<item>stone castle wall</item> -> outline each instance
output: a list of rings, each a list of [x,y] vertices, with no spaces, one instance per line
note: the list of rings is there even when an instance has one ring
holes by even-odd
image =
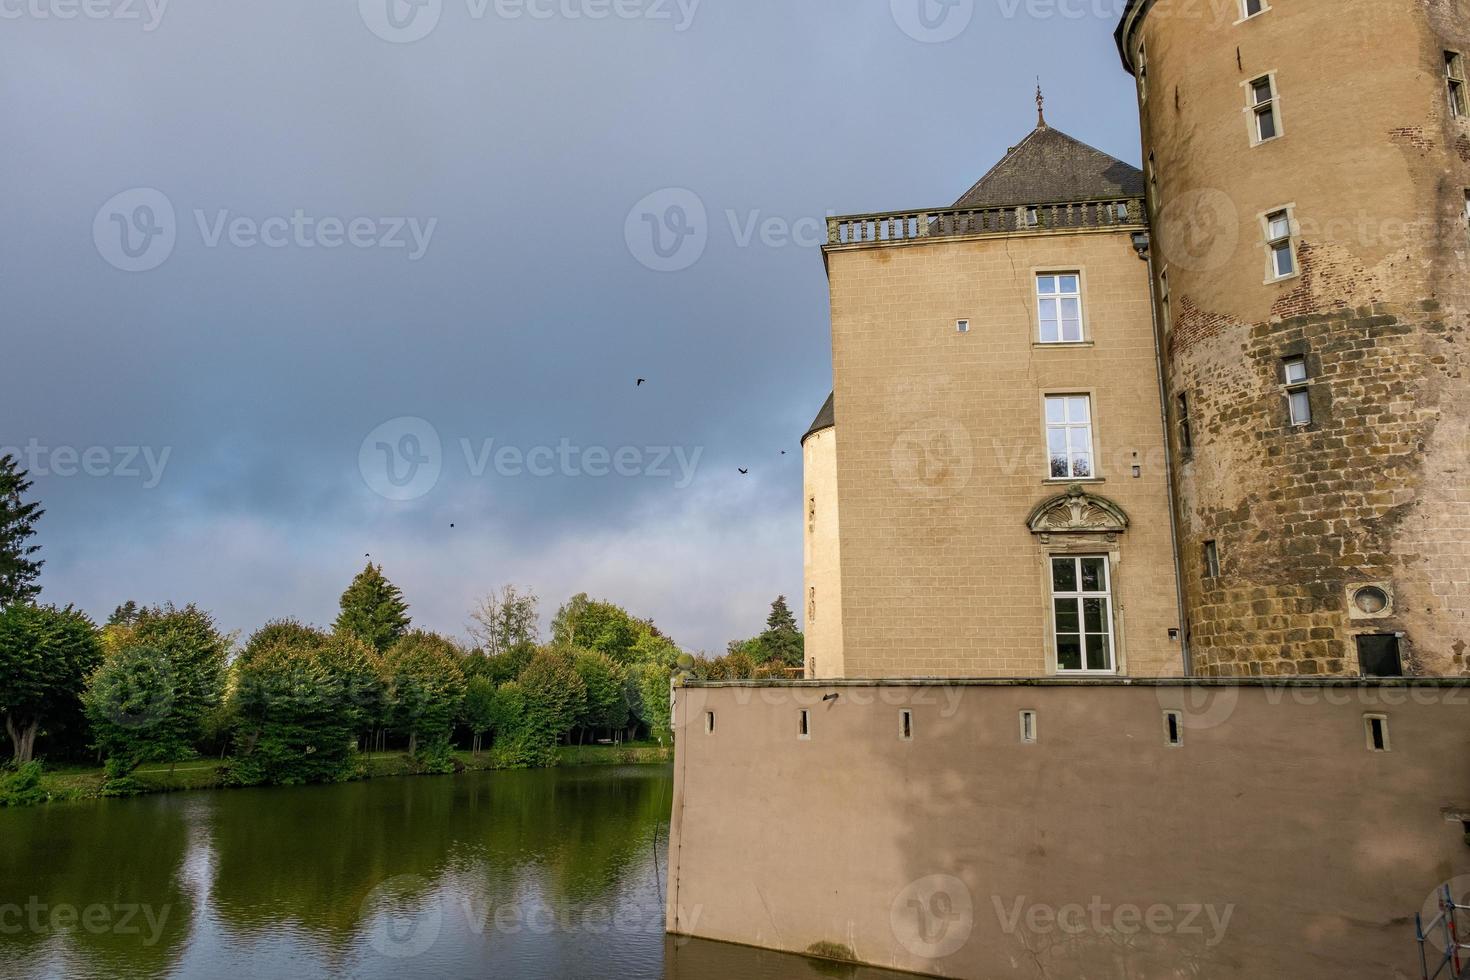
[[[1169,309],[1164,342],[1181,550],[1194,665],[1200,674],[1357,674],[1357,635],[1401,632],[1405,670],[1413,674],[1470,674],[1470,414],[1465,408],[1470,391],[1470,229],[1465,221],[1470,172],[1470,120],[1451,116],[1445,89],[1444,51],[1470,52],[1470,19],[1442,0],[1281,1],[1254,18],[1239,20],[1238,5],[1160,0],[1144,6],[1128,42],[1134,65],[1146,64],[1142,116],[1157,269],[1165,277]],[[1264,215],[1291,206],[1300,275],[1268,282]],[[1270,73],[1275,78],[1281,137],[1252,146],[1247,83]],[[1281,365],[1294,355],[1308,359],[1313,424],[1290,425]],[[1363,585],[1379,585],[1392,599],[1386,614],[1365,619],[1349,599]],[[1182,444],[1179,396],[1187,398],[1193,450]],[[1207,541],[1217,544],[1220,575],[1207,575]]]

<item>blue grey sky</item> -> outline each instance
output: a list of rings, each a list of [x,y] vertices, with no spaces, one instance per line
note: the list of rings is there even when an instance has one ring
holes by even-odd
[[[6,306],[0,445],[21,448],[45,505],[43,600],[77,603],[101,618],[122,600],[197,602],[245,633],[274,616],[330,623],[341,590],[370,554],[405,591],[418,624],[459,635],[474,597],[509,581],[537,590],[545,611],[584,590],[654,619],[688,649],[715,651],[760,629],[771,598],[801,593],[800,436],[831,387],[827,289],[816,233],[825,215],[949,203],[1035,125],[1034,80],[1042,76],[1050,124],[1135,164],[1139,153],[1132,88],[1111,44],[1120,0],[534,0],[253,0],[249,1],[6,0],[0,3],[5,205],[0,271]]]

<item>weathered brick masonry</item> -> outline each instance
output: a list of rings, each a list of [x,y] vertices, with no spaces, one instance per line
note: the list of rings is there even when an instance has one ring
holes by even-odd
[[[1303,0],[1281,2],[1252,18],[1161,0],[1135,4],[1119,33],[1132,69],[1147,65],[1142,112],[1144,152],[1152,164],[1151,197],[1156,267],[1168,276],[1172,324],[1164,342],[1184,586],[1195,670],[1205,674],[1356,674],[1358,635],[1398,633],[1406,673],[1470,675],[1470,472],[1467,361],[1469,121],[1452,113],[1446,91],[1446,51],[1470,52],[1470,21],[1451,4],[1434,0]],[[1298,274],[1277,281],[1269,272],[1264,217],[1284,207],[1291,212]],[[1303,427],[1290,424],[1282,364],[1293,356],[1307,359],[1312,421]],[[1272,76],[1281,136],[1264,142],[1253,138],[1250,83]],[[1354,609],[1353,589],[1379,585],[1391,598],[1387,611],[1368,617]],[[1180,395],[1188,401],[1192,450],[1181,444]],[[1207,569],[1206,541],[1217,546],[1219,575]]]

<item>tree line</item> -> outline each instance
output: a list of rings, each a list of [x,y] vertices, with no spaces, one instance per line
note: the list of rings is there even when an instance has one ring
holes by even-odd
[[[336,781],[359,773],[362,752],[401,750],[424,772],[451,772],[457,743],[498,768],[554,765],[558,744],[650,737],[663,743],[670,738],[669,682],[682,650],[657,627],[613,603],[578,594],[558,607],[543,641],[538,596],[510,584],[485,597],[470,614],[470,644],[413,626],[405,596],[371,561],[344,591],[330,629],[285,619],[268,622],[241,642],[221,630],[210,613],[195,606],[121,604],[100,628],[79,609],[36,603],[40,559],[30,539],[42,510],[23,498],[32,485],[9,457],[0,458],[0,705],[16,768],[32,763],[42,737],[49,757],[81,759],[94,752],[106,767],[106,793],[122,795],[141,789],[133,775],[139,767],[218,755],[228,783],[243,785]],[[777,597],[762,634],[730,644],[723,657],[686,659],[683,668],[710,679],[774,676],[801,671],[803,638],[783,597]]]

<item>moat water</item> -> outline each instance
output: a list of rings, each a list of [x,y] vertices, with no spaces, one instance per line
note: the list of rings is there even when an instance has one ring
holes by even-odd
[[[557,978],[696,978],[714,980],[852,977],[867,980],[900,976],[730,945],[665,937],[663,930],[672,775],[667,766],[629,766],[387,779],[328,786],[188,793],[0,811],[0,978],[137,978],[172,977],[279,980],[290,978]]]

